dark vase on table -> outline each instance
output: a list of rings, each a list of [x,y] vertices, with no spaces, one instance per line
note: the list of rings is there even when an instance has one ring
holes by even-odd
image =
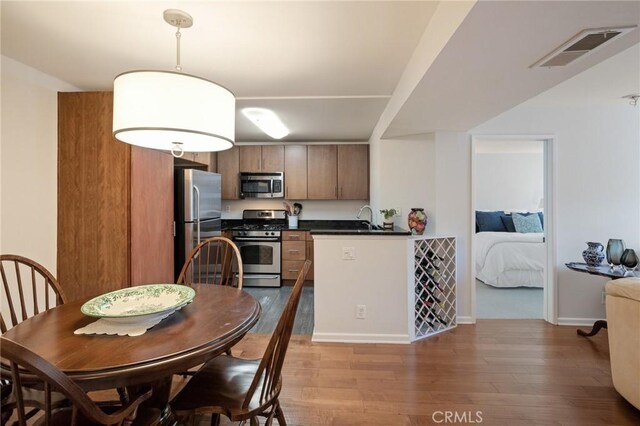
[[[619,239],[609,239],[607,244],[606,255],[607,261],[610,266],[611,270],[613,270],[615,266],[621,265],[622,261],[621,261],[623,253],[625,250],[625,245],[623,240]]]
[[[633,249],[625,249],[622,255],[621,262],[623,266],[627,268],[627,270],[631,271],[635,269],[639,262],[638,256]]]

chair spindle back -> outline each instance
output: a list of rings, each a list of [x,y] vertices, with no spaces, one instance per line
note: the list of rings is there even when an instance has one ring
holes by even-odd
[[[202,242],[195,247],[187,258],[183,267],[177,280],[177,284],[208,284],[223,285],[242,288],[243,276],[243,268],[241,255],[239,249],[230,239],[223,237],[213,237]]]

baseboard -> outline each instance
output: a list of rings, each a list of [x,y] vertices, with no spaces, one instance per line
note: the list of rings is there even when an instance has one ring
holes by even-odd
[[[457,324],[475,324],[476,322],[469,316],[457,316]]]
[[[594,323],[599,320],[605,320],[602,318],[567,318],[559,317],[557,320],[557,325],[564,326],[593,326]]]
[[[314,331],[312,338],[312,342],[328,342],[351,343],[374,343],[397,344],[409,344],[410,340],[409,335],[401,334],[381,334],[347,333],[319,333]]]

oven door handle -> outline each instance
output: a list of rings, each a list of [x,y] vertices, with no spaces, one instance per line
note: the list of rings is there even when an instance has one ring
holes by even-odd
[[[251,242],[253,241],[258,242],[279,242],[281,238],[275,237],[234,237],[233,239],[234,241]]]

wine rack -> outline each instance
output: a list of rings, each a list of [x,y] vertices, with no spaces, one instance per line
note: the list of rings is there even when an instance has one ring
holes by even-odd
[[[414,246],[414,340],[426,337],[452,328],[457,325],[456,318],[456,242],[454,237],[425,237],[414,239]]]

